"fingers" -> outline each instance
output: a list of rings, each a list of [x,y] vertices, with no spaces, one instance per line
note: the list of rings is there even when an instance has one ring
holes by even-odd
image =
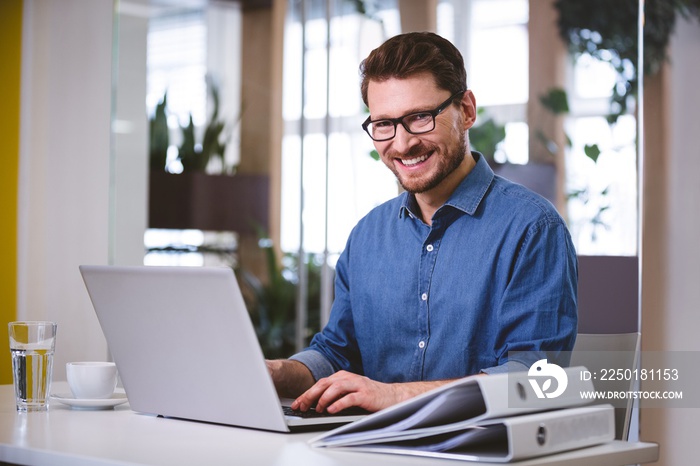
[[[292,409],[298,409],[304,411],[306,411],[316,404],[321,395],[325,392],[329,384],[328,378],[322,378],[310,388],[296,399],[291,405]]]
[[[315,411],[322,412],[327,409],[329,413],[335,413],[341,410],[352,406],[356,406],[360,398],[356,394],[363,389],[364,377],[346,372],[341,371],[331,376],[321,379],[293,402],[292,408],[305,411],[314,406]]]
[[[325,408],[327,412],[331,414],[335,414],[346,409],[353,407],[360,406],[361,402],[361,398],[357,392],[351,392],[340,398]]]
[[[340,376],[331,381],[330,385],[323,392],[317,402],[316,410],[322,412],[325,410],[332,414],[351,406],[353,401],[362,389],[360,376],[352,374],[352,377],[346,377]]]

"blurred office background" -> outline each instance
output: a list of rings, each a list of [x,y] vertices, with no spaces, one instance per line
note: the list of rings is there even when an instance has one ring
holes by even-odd
[[[642,332],[643,350],[698,350],[697,338],[700,267],[700,184],[700,97],[694,77],[700,74],[698,14],[664,10],[664,27],[670,26],[666,58],[640,80],[636,61],[599,50],[576,54],[560,32],[562,11],[576,11],[575,3],[589,4],[593,16],[630,19],[616,3],[539,0],[150,0],[4,0],[0,5],[1,87],[0,249],[0,311],[5,322],[17,319],[49,319],[59,322],[55,377],[62,378],[65,361],[108,358],[108,351],[78,272],[78,264],[227,265],[235,268],[268,355],[283,356],[303,345],[310,334],[325,322],[332,297],[333,266],[354,223],[373,207],[399,193],[392,175],[373,156],[371,143],[359,126],[368,113],[359,95],[357,64],[374,48],[393,35],[412,30],[433,30],[452,40],[465,56],[470,86],[483,113],[471,135],[473,148],[485,153],[495,170],[548,196],[567,220],[586,274],[598,279],[581,299],[586,303],[615,302],[621,294],[631,296],[619,310],[583,324],[597,331],[629,325]],[[662,464],[685,464],[693,454],[691,439],[695,409],[642,411],[641,439],[661,442]],[[0,381],[11,382],[9,355],[0,359]],[[601,44],[600,38],[584,29],[570,38]],[[636,41],[636,27],[617,27]],[[642,101],[633,86],[643,81]]]

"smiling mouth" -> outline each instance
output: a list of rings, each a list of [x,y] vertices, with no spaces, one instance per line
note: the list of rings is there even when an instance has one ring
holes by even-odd
[[[429,158],[431,154],[426,154],[410,159],[398,159],[401,164],[408,167],[414,166],[423,162]]]

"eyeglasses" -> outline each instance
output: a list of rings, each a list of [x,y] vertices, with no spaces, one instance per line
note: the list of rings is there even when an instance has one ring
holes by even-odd
[[[361,126],[373,140],[378,142],[390,140],[395,137],[397,124],[401,124],[408,133],[413,134],[422,134],[434,130],[435,126],[435,118],[447,108],[457,96],[467,91],[462,90],[452,95],[435,109],[412,113],[402,116],[398,118],[371,120],[371,114]]]

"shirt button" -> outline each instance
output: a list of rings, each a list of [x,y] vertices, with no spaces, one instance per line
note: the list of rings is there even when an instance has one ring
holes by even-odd
[[[427,293],[423,293],[421,296],[421,298],[424,302],[425,301],[429,298],[428,297]]]
[[[426,249],[428,252],[432,252],[434,249],[433,245],[432,244],[428,244],[430,245],[427,245]]]
[[[420,349],[423,349],[425,347],[425,343],[424,341],[420,341],[418,345]]]

